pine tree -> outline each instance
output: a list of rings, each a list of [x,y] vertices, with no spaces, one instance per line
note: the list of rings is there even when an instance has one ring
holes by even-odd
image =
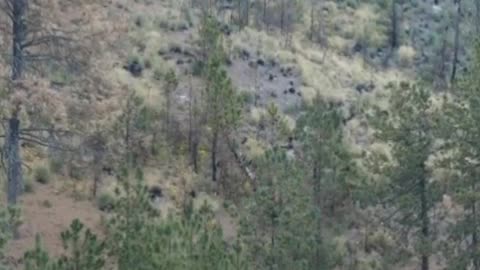
[[[391,87],[390,110],[386,112],[377,108],[371,118],[371,123],[376,129],[376,136],[380,141],[390,145],[393,159],[389,161],[383,156],[376,156],[375,162],[380,176],[386,178],[388,183],[383,187],[383,204],[394,209],[391,219],[401,226],[417,228],[415,241],[417,255],[421,262],[420,270],[429,270],[429,260],[432,249],[431,221],[430,212],[436,200],[433,184],[430,180],[430,172],[425,164],[434,151],[433,147],[434,137],[434,123],[432,115],[431,94],[427,89],[406,83],[400,83],[400,87]]]
[[[326,249],[326,243],[316,243],[315,232],[316,226],[312,201],[308,191],[308,187],[301,169],[293,162],[288,160],[284,150],[277,148],[268,151],[263,158],[259,161],[257,175],[259,183],[256,192],[246,201],[246,212],[242,218],[240,234],[247,248],[247,254],[253,264],[253,269],[320,269],[317,267],[324,267],[329,270],[329,266]],[[321,250],[321,255],[324,259],[323,264],[318,265],[314,259],[317,250]]]
[[[480,115],[480,79],[479,75],[480,61],[480,45],[477,45],[475,61],[470,73],[460,80],[457,87],[453,93],[453,99],[446,103],[442,119],[444,123],[442,133],[447,142],[445,150],[450,153],[445,161],[447,168],[454,171],[454,184],[451,191],[455,202],[463,206],[464,211],[461,219],[452,226],[449,238],[450,249],[446,249],[450,258],[449,263],[449,269],[465,269],[472,265],[475,270],[480,269],[479,222],[478,204],[480,200],[479,194],[480,188],[478,163],[480,159],[480,153],[478,149],[480,142],[480,127],[479,123]],[[460,244],[467,243],[467,245]]]
[[[211,134],[210,143],[211,169],[212,181],[217,181],[217,174],[218,150],[221,137],[228,138],[231,132],[236,126],[240,119],[241,115],[241,100],[238,94],[237,94],[227,73],[222,66],[223,58],[221,54],[215,54],[208,62],[206,78],[207,84],[204,95],[204,102],[207,124]]]
[[[99,270],[104,269],[105,263],[105,243],[97,239],[97,236],[88,229],[76,218],[71,224],[68,230],[62,232],[61,236],[64,248],[64,255],[58,258],[53,258],[49,256],[48,252],[44,250],[39,234],[36,237],[35,247],[24,254],[24,264],[25,270]]]

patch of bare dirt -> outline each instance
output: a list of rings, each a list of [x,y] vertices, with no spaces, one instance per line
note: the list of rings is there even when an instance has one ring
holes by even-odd
[[[73,198],[63,193],[58,193],[50,186],[36,185],[34,193],[24,195],[21,201],[21,212],[22,224],[19,229],[19,238],[10,241],[7,247],[6,254],[10,261],[15,262],[21,261],[24,253],[35,246],[35,238],[38,233],[41,237],[43,245],[52,256],[56,256],[61,254],[63,250],[60,234],[68,228],[73,220],[78,218],[79,220],[98,235],[102,232],[100,227],[101,213],[92,202],[86,201],[77,201]]]

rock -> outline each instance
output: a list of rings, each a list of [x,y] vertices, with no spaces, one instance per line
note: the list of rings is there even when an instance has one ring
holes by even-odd
[[[257,61],[257,65],[260,66],[264,66],[265,65],[265,61],[262,59],[258,59]]]
[[[185,62],[181,59],[178,59],[176,62],[177,65],[183,65],[184,63]]]
[[[231,66],[233,64],[232,60],[228,57],[225,58],[225,63],[227,66]]]
[[[153,186],[149,188],[150,199],[154,200],[154,199],[163,197],[163,193],[161,187],[157,186]]]
[[[108,166],[103,166],[102,169],[103,172],[111,176],[115,175],[114,174],[114,171],[112,167]]]
[[[182,53],[184,53],[182,54],[186,57],[194,57],[194,54],[189,50],[191,49],[188,49],[184,48]]]
[[[246,143],[248,140],[248,138],[246,137],[244,137],[241,142],[242,145]]]
[[[302,97],[302,93],[301,92],[297,92],[297,95],[300,97]]]
[[[137,61],[139,60],[133,60],[131,63],[125,66],[124,65],[124,69],[129,71],[132,75],[136,77],[141,76],[141,75],[143,71],[143,66]]]
[[[181,47],[177,45],[173,45],[170,49],[170,52],[175,53],[180,53],[178,54],[182,53],[182,51]]]
[[[196,192],[197,191],[194,190],[190,191],[190,195],[192,198],[196,198],[197,196]]]
[[[375,86],[373,82],[369,82],[371,83],[361,83],[357,85],[356,84],[355,90],[359,93],[361,94],[365,92],[370,92],[374,90],[375,88]]]
[[[255,68],[256,66],[256,62],[252,61],[250,61],[248,65],[249,65],[250,68]]]
[[[362,51],[363,49],[363,47],[361,43],[357,42],[353,47],[352,49],[354,53],[358,53]]]
[[[289,90],[289,93],[293,94],[297,93],[296,92],[295,88],[291,87],[292,88],[289,88],[288,92]]]
[[[224,35],[229,36],[230,36],[232,31],[229,25],[227,24],[223,24],[221,27],[221,31]]]
[[[270,95],[272,98],[277,98],[277,94],[275,92],[271,92]]]
[[[276,77],[272,74],[269,74],[269,79],[268,77],[269,81],[273,81],[275,78]]]
[[[271,67],[275,67],[277,65],[277,61],[275,59],[271,59],[269,60],[269,64]]]
[[[288,82],[291,84],[289,85],[293,87],[294,83],[293,81],[292,81]]]
[[[247,50],[243,49],[244,50],[241,50],[240,54],[240,58],[245,61],[249,60],[250,56],[250,54]]]
[[[284,92],[282,93],[287,94],[288,92],[288,90],[284,90]]]

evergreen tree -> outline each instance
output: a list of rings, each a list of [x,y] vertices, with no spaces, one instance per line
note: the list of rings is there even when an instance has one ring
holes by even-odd
[[[216,182],[217,176],[218,148],[221,137],[228,138],[231,132],[236,126],[240,119],[241,115],[241,100],[238,94],[236,93],[231,81],[226,72],[222,66],[223,57],[216,53],[209,61],[207,68],[207,73],[206,77],[207,85],[204,95],[204,102],[207,124],[211,134],[210,143],[211,166],[212,180]]]
[[[258,182],[257,191],[246,201],[246,212],[242,219],[240,232],[241,238],[247,246],[248,256],[253,264],[253,269],[320,269],[317,267],[328,267],[328,260],[325,256],[323,264],[317,265],[313,259],[317,249],[322,249],[316,245],[327,245],[315,242],[315,221],[311,198],[308,194],[308,187],[304,180],[303,174],[299,167],[289,160],[283,150],[275,148],[266,153],[264,157],[259,161]]]
[[[325,248],[322,224],[325,223],[324,219],[329,218],[333,218],[335,213],[335,207],[342,204],[346,200],[351,200],[352,192],[354,188],[354,182],[350,181],[350,177],[356,176],[355,165],[351,156],[344,144],[342,124],[342,115],[339,107],[332,103],[327,102],[317,97],[312,106],[308,108],[306,113],[298,122],[298,134],[300,139],[304,146],[304,165],[312,188],[310,193],[315,225],[314,235],[315,237],[315,248],[314,261],[316,265],[324,265],[328,270],[328,256],[326,256],[324,249]],[[322,214],[324,209],[330,211]]]
[[[446,160],[446,165],[455,172],[454,184],[451,191],[456,202],[465,208],[462,217],[452,226],[449,236],[449,247],[446,251],[450,258],[449,263],[449,269],[466,269],[472,265],[474,270],[480,269],[479,222],[478,204],[480,200],[479,194],[480,188],[478,163],[480,159],[479,147],[480,143],[480,79],[479,75],[480,61],[480,45],[477,45],[475,62],[471,72],[459,81],[452,100],[445,104],[443,119],[445,121],[443,133],[447,142],[446,149],[450,154]]]
[[[25,270],[99,270],[104,269],[105,263],[105,246],[104,242],[97,239],[97,237],[78,220],[74,220],[71,224],[69,229],[62,233],[61,236],[64,247],[65,255],[63,255],[58,259],[50,257],[48,253],[42,246],[40,237],[37,234],[36,239],[35,248],[25,253],[24,258],[24,266]]]
[[[431,104],[431,93],[426,89],[405,83],[400,83],[399,87],[393,86],[390,99],[390,110],[386,112],[376,108],[375,112],[371,117],[371,123],[376,129],[376,138],[391,146],[391,155],[393,160],[388,160],[383,156],[377,156],[375,161],[380,177],[388,179],[382,191],[383,195],[382,204],[395,209],[391,217],[395,224],[406,227],[412,227],[417,229],[415,239],[417,256],[420,260],[420,270],[429,270],[429,259],[432,252],[432,241],[430,212],[436,200],[435,191],[426,162],[433,153],[434,131],[433,110]]]
[[[121,194],[114,208],[108,231],[108,242],[111,253],[117,260],[118,269],[173,270],[247,270],[247,265],[239,245],[230,246],[224,241],[222,230],[215,222],[213,212],[206,206],[197,209],[190,204],[183,214],[172,212],[163,218],[159,217],[157,211],[153,208],[149,199],[147,190],[142,180],[142,174],[139,170],[136,176],[136,180],[126,172],[123,188],[119,193]]]

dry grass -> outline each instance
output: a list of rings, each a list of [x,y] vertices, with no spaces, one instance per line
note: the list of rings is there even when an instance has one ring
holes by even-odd
[[[414,48],[410,46],[404,45],[402,45],[398,50],[398,56],[400,65],[404,67],[408,67],[412,65],[416,53]]]

